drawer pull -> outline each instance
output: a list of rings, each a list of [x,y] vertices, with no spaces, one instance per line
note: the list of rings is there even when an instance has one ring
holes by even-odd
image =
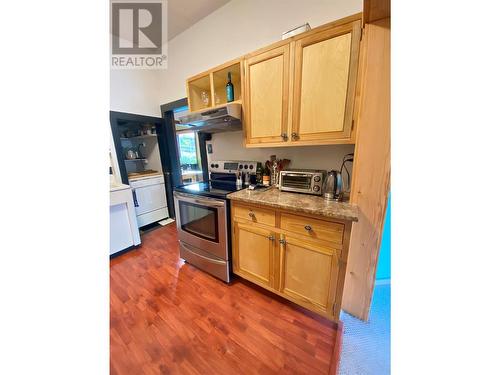
[[[312,227],[310,225],[306,225],[305,227],[304,225],[304,229],[309,232],[310,231],[312,231]]]
[[[255,218],[255,214],[251,211],[248,213],[249,217],[254,218]]]
[[[272,236],[270,236],[267,238],[271,241],[274,241],[275,239],[275,237],[271,235]]]

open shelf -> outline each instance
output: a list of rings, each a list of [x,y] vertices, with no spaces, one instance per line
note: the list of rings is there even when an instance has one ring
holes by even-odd
[[[214,98],[214,104],[215,106],[227,103],[226,86],[228,79],[228,73],[231,73],[231,80],[233,85],[234,93],[234,101],[241,100],[241,66],[239,62],[219,70],[213,72]]]
[[[211,107],[213,105],[211,95],[212,97],[211,90],[210,75],[208,74],[203,76],[192,81],[188,82],[188,87],[189,103],[191,111],[199,110]]]
[[[231,74],[231,79],[234,90],[234,98],[233,102],[241,102],[242,98],[242,60],[235,60],[188,79],[187,82],[187,91],[189,107],[190,112],[197,112],[218,107],[222,105],[227,104],[226,87],[229,71]]]

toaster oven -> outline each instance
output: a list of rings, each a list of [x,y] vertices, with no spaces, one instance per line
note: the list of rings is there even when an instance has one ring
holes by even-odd
[[[286,191],[318,195],[323,195],[323,185],[327,172],[324,170],[319,170],[297,169],[295,170],[285,170],[280,172],[279,183],[279,189],[282,191]]]

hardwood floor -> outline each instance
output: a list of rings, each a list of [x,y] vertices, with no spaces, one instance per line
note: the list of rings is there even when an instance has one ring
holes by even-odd
[[[338,363],[337,325],[326,320],[243,280],[237,279],[229,286],[179,259],[176,225],[172,224],[142,235],[142,247],[110,260],[110,374],[149,374],[321,374],[334,373]]]

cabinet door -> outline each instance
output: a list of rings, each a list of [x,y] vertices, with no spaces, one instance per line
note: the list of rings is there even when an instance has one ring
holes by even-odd
[[[293,106],[292,135],[291,139],[292,143],[300,143],[325,144],[340,139],[350,138],[353,116],[355,91],[361,30],[359,20],[355,22],[330,29],[297,40],[295,44],[295,60]]]
[[[245,92],[246,102],[244,116],[247,144],[254,144],[277,143],[286,141],[289,118],[289,91],[290,79],[289,75],[290,69],[290,47],[288,44],[250,57],[245,60]]]
[[[333,305],[335,298],[337,281],[339,269],[339,260],[340,250],[335,249],[289,236],[282,235],[280,242],[280,262],[279,291],[284,294],[311,307],[313,309],[329,314],[333,314]]]
[[[269,286],[274,287],[274,263],[275,233],[269,230],[255,227],[250,224],[245,224],[235,221],[234,224],[233,262],[233,271],[252,281]]]

